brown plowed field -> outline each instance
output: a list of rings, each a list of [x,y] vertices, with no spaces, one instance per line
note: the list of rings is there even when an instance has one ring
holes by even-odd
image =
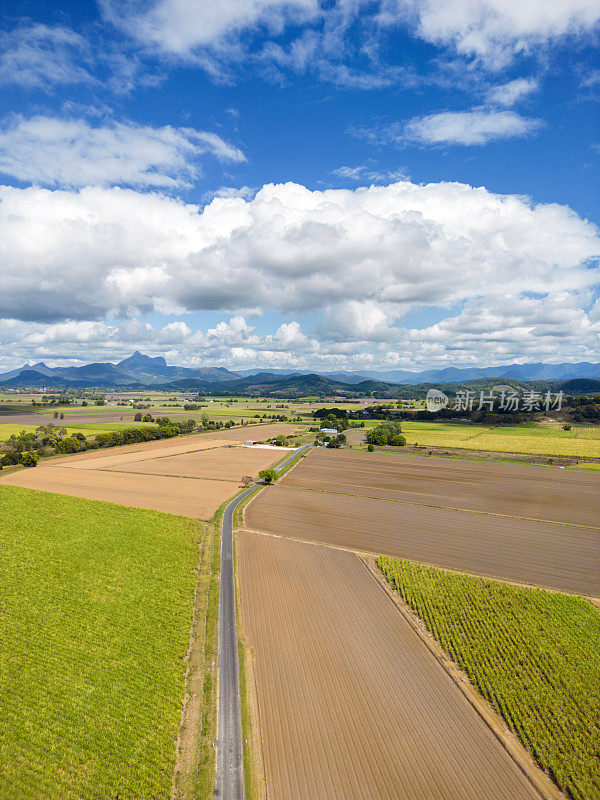
[[[170,455],[176,451],[165,453],[165,448],[177,448],[176,452],[180,453],[204,449],[212,442],[217,441],[220,445],[225,444],[239,443],[249,440],[256,440],[260,441],[273,438],[280,434],[288,435],[294,432],[297,426],[284,423],[274,423],[274,424],[240,427],[200,434],[195,434],[173,438],[120,446],[107,449],[93,450],[60,459],[62,465],[73,462],[84,461],[107,457],[112,457],[125,453],[145,453],[162,450],[162,454]],[[49,466],[55,462],[40,462]]]
[[[533,800],[540,797],[360,559],[352,553],[242,531],[238,536],[238,559],[245,638],[253,653],[268,797],[277,800]]]
[[[216,439],[204,441],[196,436],[196,441],[188,441],[176,444],[174,439],[163,440],[163,447],[150,449],[145,443],[138,443],[138,449],[127,453],[118,448],[111,448],[94,451],[95,458],[84,458],[83,455],[88,456],[89,452],[56,461],[43,461],[38,465],[42,468],[53,468],[56,463],[66,468],[90,470],[114,468],[119,469],[123,465],[161,460],[166,457],[171,457],[183,454],[194,453],[202,453],[208,450],[232,444],[228,441]]]
[[[235,481],[239,482],[244,475],[257,476],[259,470],[269,467],[290,452],[286,450],[238,447],[218,447],[197,452],[152,459],[108,468],[125,473],[130,472],[152,475],[166,475],[190,478],[207,478]]]
[[[237,492],[242,475],[252,475],[278,461],[288,451],[228,446],[258,436],[257,427],[215,432],[221,436],[210,434],[189,436],[93,451],[60,459],[42,461],[38,467],[12,473],[1,478],[0,483],[51,492],[111,502],[123,505],[155,510],[208,520],[222,503]],[[294,425],[259,425],[260,439],[294,431]],[[174,472],[169,475],[170,465]]]
[[[310,488],[455,508],[463,508],[529,518],[600,527],[600,475],[559,469],[438,459],[399,455],[318,449],[311,452],[285,479],[286,486]]]
[[[77,470],[58,467],[43,470],[31,469],[14,473],[2,479],[1,483],[44,491],[116,503],[122,505],[154,510],[208,520],[219,506],[238,491],[238,483],[229,481],[201,480],[128,474],[99,470]]]
[[[245,525],[252,529],[359,550],[400,557],[453,569],[593,596],[600,596],[600,531],[554,524],[491,516],[465,511],[457,511],[301,489],[289,488],[285,478],[282,484],[264,489],[248,506],[245,513]],[[289,472],[290,478],[299,467]]]

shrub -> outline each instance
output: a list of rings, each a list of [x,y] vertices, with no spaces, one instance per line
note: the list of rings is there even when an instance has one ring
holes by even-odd
[[[23,454],[22,458],[22,462],[23,466],[28,467],[34,467],[37,465],[39,456],[36,452],[28,451]]]
[[[22,459],[22,452],[12,451],[5,454],[0,460],[0,464],[3,466],[10,466],[15,465],[21,463]]]

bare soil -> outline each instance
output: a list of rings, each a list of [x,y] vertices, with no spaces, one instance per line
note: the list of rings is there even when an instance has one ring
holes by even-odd
[[[239,485],[235,482],[178,478],[129,474],[100,470],[78,470],[57,466],[52,468],[24,470],[3,478],[1,483],[33,489],[105,501],[123,505],[160,511],[207,520],[224,501],[236,493]]]
[[[529,521],[458,510],[452,510],[289,487],[285,478],[282,483],[265,489],[248,506],[245,512],[246,527],[280,535],[378,554],[386,554],[461,571],[596,597],[600,596],[600,531],[559,524]]]
[[[238,557],[244,630],[254,658],[268,797],[278,800],[512,800],[537,800],[541,797],[360,559],[353,553],[242,531],[238,535]]]
[[[121,466],[110,467],[111,470],[158,475],[166,475],[190,478],[210,478],[222,480],[239,481],[245,474],[256,478],[259,470],[269,467],[286,454],[273,449],[253,448],[238,446],[234,448],[220,446],[213,448],[181,455],[163,456],[151,460],[139,461]]]
[[[309,488],[446,507],[469,509],[492,513],[590,526],[600,528],[600,474],[503,464],[483,463],[391,454],[319,449],[311,452],[285,480],[285,486]]]
[[[251,474],[276,462],[280,454],[273,450],[228,446],[257,435],[238,428],[217,432],[220,436],[212,434],[196,435],[86,452],[81,454],[41,462],[37,468],[13,472],[1,478],[0,483],[51,492],[111,502],[123,505],[155,510],[208,520],[223,502],[237,492],[242,475]],[[260,425],[261,439],[293,431],[294,425]],[[169,475],[163,464],[175,458],[175,474]]]

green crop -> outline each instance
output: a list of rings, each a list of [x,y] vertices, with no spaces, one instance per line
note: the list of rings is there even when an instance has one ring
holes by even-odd
[[[184,696],[185,657],[189,642],[200,537],[200,523],[176,516],[12,487],[0,487],[0,792],[2,800],[166,800],[170,799],[176,754],[175,749]]]
[[[388,580],[423,621],[451,658],[464,669],[473,683],[501,715],[542,767],[562,789],[578,800],[590,800],[600,797],[600,771],[598,767],[600,746],[600,614],[586,599],[531,588],[519,587],[442,570],[388,557],[379,557],[376,562]]]

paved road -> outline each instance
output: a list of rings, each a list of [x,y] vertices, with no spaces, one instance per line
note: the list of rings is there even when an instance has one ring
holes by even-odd
[[[241,726],[237,632],[235,606],[235,590],[233,564],[233,515],[237,506],[255,490],[259,484],[255,484],[232,500],[226,508],[223,516],[222,535],[220,601],[219,634],[219,691],[216,793],[219,800],[244,800],[243,749]],[[309,449],[311,444],[297,449],[276,468],[279,472],[299,453]]]

